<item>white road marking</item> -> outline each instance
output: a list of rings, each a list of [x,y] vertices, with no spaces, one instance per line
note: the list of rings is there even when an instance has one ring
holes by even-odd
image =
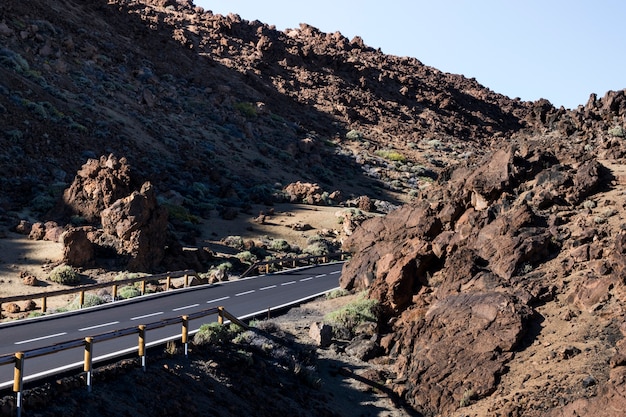
[[[163,314],[163,312],[155,312],[157,313],[153,313],[140,316],[134,317],[129,320],[133,321],[131,320],[137,320],[141,319],[155,316]]]
[[[117,324],[119,323],[119,321],[115,321],[113,322],[105,323],[88,327],[77,329],[80,331],[92,330],[93,329],[104,327]]]
[[[208,304],[221,301],[231,298],[228,296],[224,296],[226,297],[223,297],[207,301],[207,305]]]
[[[193,308],[199,306],[199,304],[191,304],[193,305],[189,305],[173,309],[172,311],[178,311],[186,309]]]
[[[46,339],[60,336],[68,334],[65,332],[61,332],[63,333],[51,334],[53,335],[44,336],[27,340],[16,342],[14,344],[18,345]]]
[[[290,281],[288,282],[282,283],[281,286],[291,285],[292,284],[296,283],[296,281]]]
[[[238,296],[246,295],[252,293],[256,292],[254,291],[256,290],[251,290],[249,291],[248,291],[240,293],[235,294],[236,298]]]
[[[328,274],[323,274],[319,275],[316,275],[315,278],[320,278],[325,276]]]
[[[339,274],[342,272],[340,271],[333,271],[335,272],[330,272],[330,275]]]
[[[310,277],[306,278],[300,279],[300,282],[309,281],[307,280],[312,280],[313,278],[314,277]]]
[[[268,286],[260,288],[259,290],[263,291],[264,290],[275,288],[278,286],[274,285],[270,285],[272,286]]]

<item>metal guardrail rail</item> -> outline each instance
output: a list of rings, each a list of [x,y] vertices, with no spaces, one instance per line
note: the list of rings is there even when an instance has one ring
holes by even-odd
[[[270,273],[269,269],[271,265],[278,265],[282,267],[286,265],[293,268],[297,267],[299,263],[306,263],[309,265],[314,261],[321,261],[322,263],[326,263],[333,259],[345,260],[350,254],[349,252],[338,252],[325,255],[314,255],[302,257],[289,257],[256,262],[248,268],[245,272],[241,274],[241,277],[246,277],[256,270],[260,272],[260,267],[265,266],[265,273]]]
[[[111,287],[113,300],[117,298],[118,287],[141,282],[141,295],[144,295],[146,291],[146,285],[148,282],[166,280],[165,287],[165,292],[171,288],[171,279],[184,278],[184,287],[189,287],[189,277],[199,277],[195,270],[182,270],[180,271],[170,272],[159,274],[143,276],[80,286],[60,290],[36,293],[25,295],[12,296],[0,298],[0,318],[2,313],[2,305],[11,302],[41,299],[41,312],[46,314],[47,308],[47,299],[51,297],[80,293],[79,306],[81,309],[84,304],[86,292],[98,289]],[[255,271],[260,271],[261,267],[265,266],[265,273],[269,273],[272,265],[295,268],[300,264],[304,263],[307,265],[320,262],[325,263],[333,259],[345,260],[350,254],[349,252],[338,252],[320,256],[293,257],[281,258],[256,262],[240,275],[242,278],[247,277]]]
[[[86,285],[60,290],[13,296],[5,297],[0,298],[0,315],[2,311],[2,305],[11,302],[41,299],[41,310],[44,314],[47,310],[47,299],[51,297],[80,293],[80,300],[79,306],[82,307],[84,303],[84,297],[86,292],[98,289],[112,287],[112,295],[114,299],[117,298],[117,288],[121,286],[142,282],[141,291],[142,296],[146,291],[146,283],[166,279],[165,290],[169,290],[171,286],[171,279],[180,278],[185,278],[184,287],[189,286],[189,277],[194,276],[198,276],[194,270],[183,270],[179,271],[171,272],[161,274],[149,275],[106,282]]]
[[[218,313],[218,323],[224,324],[224,318],[245,329],[249,328],[247,324],[235,317],[220,306],[207,309],[179,317],[171,318],[134,327],[126,328],[79,339],[72,340],[48,346],[0,356],[0,366],[14,365],[13,391],[16,396],[15,408],[17,417],[21,416],[22,406],[24,374],[23,376],[24,365],[27,359],[49,355],[59,352],[83,346],[84,352],[83,369],[86,375],[87,390],[91,393],[92,385],[93,358],[92,353],[95,344],[105,341],[138,333],[138,342],[137,351],[141,361],[142,369],[146,369],[146,332],[152,330],[180,323],[182,326],[180,342],[184,345],[184,353],[187,357],[189,334],[188,325],[191,320]]]

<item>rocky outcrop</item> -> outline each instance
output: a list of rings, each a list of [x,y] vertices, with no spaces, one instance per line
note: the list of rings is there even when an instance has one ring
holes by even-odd
[[[395,361],[398,380],[394,390],[426,415],[452,415],[460,404],[466,405],[489,397],[496,392],[515,355],[532,341],[539,316],[535,308],[558,298],[570,308],[624,318],[619,299],[625,293],[623,274],[625,257],[622,225],[609,219],[616,211],[604,209],[604,216],[586,214],[597,208],[590,199],[610,185],[614,178],[596,158],[575,162],[571,154],[546,152],[529,141],[503,148],[475,166],[461,167],[445,176],[445,181],[423,193],[420,199],[385,216],[364,221],[344,243],[344,249],[354,253],[342,272],[341,287],[349,289],[369,289],[369,297],[381,301],[382,323],[390,323],[388,336],[383,336],[385,353]],[[605,398],[615,398],[621,388],[608,384],[600,390]],[[582,271],[572,282],[562,274]],[[579,409],[592,410],[594,402],[586,401]],[[613,204],[609,197],[604,204]]]
[[[167,229],[168,225],[166,209],[158,205],[153,187],[150,183],[144,183],[140,191],[135,191],[128,196],[118,200],[101,212],[101,221],[104,233],[113,237],[117,242],[118,254],[127,255],[130,259],[128,266],[129,270],[148,271],[154,270],[164,258],[167,238]]]
[[[340,196],[338,192],[329,193],[324,191],[318,184],[301,182],[297,180],[297,182],[289,184],[285,187],[283,191],[290,202],[299,203],[303,203],[315,205],[325,205],[333,202],[337,203]]]
[[[62,237],[64,248],[64,262],[70,265],[84,267],[95,265],[98,253],[112,252],[128,262],[126,267],[131,270],[148,272],[153,271],[160,266],[165,257],[168,238],[168,219],[166,209],[158,205],[153,186],[148,182],[144,183],[139,190],[128,191],[135,181],[130,174],[130,168],[123,157],[120,161],[112,155],[107,158],[93,159],[88,161],[77,175],[73,185],[63,194],[71,210],[88,219],[98,218],[97,224],[101,224],[102,230],[91,226],[70,228]],[[123,196],[114,200],[115,196]]]
[[[131,175],[130,168],[125,158],[119,159],[113,155],[103,156],[98,159],[89,159],[77,173],[71,185],[63,194],[63,201],[67,209],[71,210],[72,214],[84,217],[86,221],[92,223],[100,221],[101,212],[118,200],[127,196],[137,188],[137,183]]]

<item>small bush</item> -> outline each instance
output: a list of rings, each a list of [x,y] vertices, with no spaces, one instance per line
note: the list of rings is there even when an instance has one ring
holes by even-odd
[[[80,277],[78,273],[71,266],[67,265],[60,265],[52,270],[48,279],[53,282],[65,285],[72,285],[80,283]]]
[[[291,247],[287,241],[283,239],[275,239],[271,241],[270,245],[270,249],[276,251],[285,252],[290,251]]]
[[[257,257],[251,252],[249,251],[245,251],[237,254],[236,256],[240,261],[245,263],[252,264],[257,261]]]
[[[141,291],[133,285],[128,285],[123,287],[118,290],[118,296],[123,299],[128,299],[136,297],[141,295]]]
[[[391,161],[404,163],[405,161],[406,163],[406,158],[404,155],[397,151],[389,150],[379,150],[374,153],[378,156]]]
[[[227,246],[240,250],[244,249],[244,241],[242,237],[240,236],[227,236],[226,238],[222,239],[222,243]]]
[[[608,134],[615,137],[624,137],[626,136],[626,132],[624,128],[621,126],[615,126],[615,127],[608,129]]]
[[[202,345],[220,343],[226,343],[232,341],[236,336],[242,332],[242,329],[238,326],[234,324],[227,325],[223,325],[217,322],[210,323],[206,323],[202,325],[194,336],[193,343],[198,346]]]
[[[217,269],[221,271],[228,271],[232,269],[233,267],[232,263],[228,262],[223,262],[217,266]]]
[[[377,317],[378,301],[366,298],[366,294],[364,291],[356,300],[335,311],[328,313],[323,319],[333,326],[333,331],[335,335],[342,334],[346,334],[353,335],[356,327],[365,322],[377,322]]]
[[[349,295],[350,293],[351,292],[345,289],[341,288],[332,291],[326,294],[326,299],[333,299],[338,298]]]
[[[303,252],[312,256],[321,256],[328,255],[330,252],[329,248],[324,242],[320,241],[309,245],[303,250]]]
[[[253,118],[257,116],[257,111],[256,107],[253,103],[247,102],[241,102],[234,105],[235,109],[239,111],[241,114],[247,118]]]
[[[95,294],[91,294],[87,293],[85,296],[82,308],[87,308],[107,303],[105,299]],[[74,300],[65,307],[65,311],[70,311],[77,310],[81,308],[80,301],[80,296],[77,296]]]
[[[346,133],[346,138],[350,140],[359,140],[363,137],[362,133],[356,130],[350,130],[350,131]]]

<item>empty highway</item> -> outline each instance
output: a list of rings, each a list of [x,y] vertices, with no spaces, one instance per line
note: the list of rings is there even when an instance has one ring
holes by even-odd
[[[227,311],[237,317],[244,318],[265,314],[269,308],[273,310],[319,296],[337,287],[343,263],[339,262],[209,285],[168,291],[73,312],[46,316],[38,318],[0,324],[0,355],[11,354],[114,331],[190,314],[213,307],[224,306]],[[25,382],[64,370],[83,367],[84,348],[80,347],[41,357],[26,359],[24,368]],[[94,363],[124,352],[137,351],[137,334],[106,341],[94,345]],[[152,330],[146,332],[146,342],[149,347],[169,339],[180,338],[181,328],[179,324]],[[13,365],[0,366],[0,389],[12,387]],[[194,333],[201,324],[218,320],[216,316],[209,316],[190,321],[189,330]]]

